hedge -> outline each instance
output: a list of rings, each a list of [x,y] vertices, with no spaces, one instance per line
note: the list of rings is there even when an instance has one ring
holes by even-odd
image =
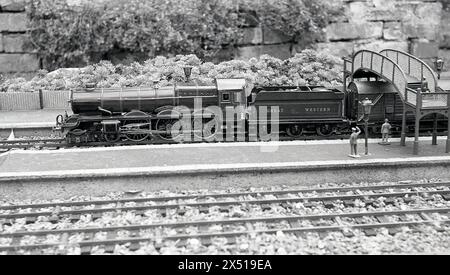
[[[41,89],[48,90],[61,90],[85,88],[87,84],[94,83],[99,87],[137,87],[152,86],[154,80],[160,81],[160,85],[170,85],[177,81],[184,81],[183,67],[187,65],[193,66],[192,79],[199,84],[212,84],[215,78],[245,78],[251,83],[262,86],[279,85],[316,85],[333,86],[341,84],[341,75],[342,65],[340,59],[325,53],[321,53],[311,50],[304,50],[288,60],[282,60],[265,55],[258,59],[254,58],[248,61],[234,60],[216,64],[209,62],[203,62],[195,55],[180,55],[170,58],[160,56],[146,61],[142,64],[135,62],[129,65],[114,65],[109,61],[105,61],[79,69],[62,69],[49,73],[42,69],[32,80],[28,81],[23,78],[5,79],[0,84],[0,92],[11,92],[34,91]]]

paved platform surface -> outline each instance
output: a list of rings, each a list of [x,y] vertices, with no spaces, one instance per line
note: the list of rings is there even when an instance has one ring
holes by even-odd
[[[55,126],[55,121],[58,114],[64,114],[65,110],[63,109],[43,109],[45,110],[27,111],[0,111],[0,129],[20,128],[41,127],[51,127]],[[70,110],[67,110],[69,114],[70,114]]]
[[[392,145],[384,146],[378,144],[379,140],[370,140],[370,156],[363,156],[359,159],[353,159],[348,156],[350,148],[347,140],[319,141],[301,141],[270,143],[233,143],[211,144],[188,144],[166,145],[139,146],[104,148],[66,149],[58,150],[28,151],[18,150],[5,153],[0,155],[0,177],[22,172],[41,173],[56,171],[78,171],[101,169],[104,174],[119,168],[124,172],[131,169],[153,168],[163,170],[173,170],[188,165],[190,170],[195,171],[195,167],[208,167],[213,170],[215,166],[232,165],[236,168],[261,164],[268,165],[279,165],[297,163],[319,163],[329,161],[337,164],[350,162],[355,163],[373,160],[380,162],[390,159],[404,159],[417,158],[412,153],[412,139],[408,139],[407,146],[403,147],[399,145],[399,139],[392,140]],[[440,136],[437,146],[431,146],[431,138],[423,137],[420,145],[421,151],[418,157],[437,156],[450,156],[445,153],[445,138]],[[364,142],[360,140],[359,149],[362,154],[364,150]]]

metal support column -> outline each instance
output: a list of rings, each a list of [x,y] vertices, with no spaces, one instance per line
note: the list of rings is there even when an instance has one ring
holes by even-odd
[[[422,103],[421,93],[422,92],[418,91],[416,97],[417,100],[416,100],[415,127],[415,136],[413,148],[413,153],[414,155],[418,155],[419,153],[419,139],[420,129],[421,109],[421,101]]]
[[[401,138],[400,145],[402,146],[406,146],[406,109],[407,107],[405,103],[403,103],[403,112],[402,123],[401,134]]]
[[[447,136],[446,149],[446,153],[450,153],[450,117],[448,120],[448,129],[447,134],[448,132]],[[449,110],[449,115],[450,113],[450,108]]]
[[[432,145],[437,145],[437,134],[438,120],[437,120],[438,118],[436,112],[433,117],[434,118],[433,125],[432,141]]]
[[[447,114],[448,122],[447,136],[446,149],[446,153],[450,153],[450,96],[448,93],[447,98],[447,104],[448,110]]]

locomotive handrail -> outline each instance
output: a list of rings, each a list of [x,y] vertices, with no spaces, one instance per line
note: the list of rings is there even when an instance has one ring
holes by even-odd
[[[414,106],[417,104],[408,101],[406,89],[407,87],[407,79],[405,74],[402,68],[392,60],[388,57],[376,52],[368,50],[361,50],[354,54],[353,58],[352,71],[354,74],[357,71],[362,69],[371,71],[382,77],[388,81],[394,84],[394,88],[396,89],[400,96],[403,102],[411,104]]]
[[[437,80],[435,75],[431,67],[422,60],[408,53],[402,51],[391,49],[385,49],[379,53],[395,60],[398,65],[402,67],[407,74],[417,78],[423,83],[424,78],[425,76],[427,83],[428,81],[430,91],[434,93],[437,89]],[[416,71],[412,69],[411,59],[414,60],[420,64],[420,70]],[[401,56],[409,58],[407,64],[403,64],[400,60]]]

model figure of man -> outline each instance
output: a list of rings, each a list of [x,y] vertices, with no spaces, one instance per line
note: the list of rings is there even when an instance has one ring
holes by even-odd
[[[357,144],[358,137],[361,133],[361,132],[360,128],[356,126],[357,127],[352,128],[352,133],[350,136],[350,140],[351,154],[348,156],[355,158],[359,158],[360,156],[359,154],[358,156],[357,148],[358,142]]]
[[[385,123],[383,124],[381,129],[382,135],[382,144],[387,145],[389,144],[389,137],[390,131],[392,127],[388,119],[385,119]]]

